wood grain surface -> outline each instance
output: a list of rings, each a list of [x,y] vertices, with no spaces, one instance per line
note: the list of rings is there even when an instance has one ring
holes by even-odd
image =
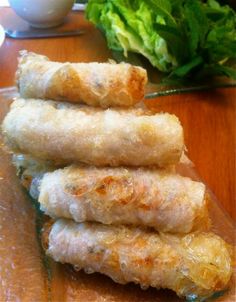
[[[156,110],[165,111],[176,114],[182,122],[185,133],[185,140],[188,151],[188,155],[194,163],[200,176],[216,195],[224,208],[232,218],[236,219],[236,215],[235,206],[236,202],[235,181],[235,142],[236,116],[235,112],[236,92],[235,88],[228,89],[220,89],[212,91],[164,97],[148,101],[149,106],[154,107]],[[51,59],[63,62],[66,61],[76,62],[81,61],[85,62],[90,61],[105,61],[112,55],[107,48],[106,43],[100,32],[84,19],[82,12],[73,12],[66,20],[64,25],[59,29],[72,29],[79,28],[84,30],[85,34],[77,37],[42,39],[30,39],[20,40],[6,39],[0,50],[0,88],[10,86],[14,84],[14,75],[17,64],[17,55],[19,50],[24,49],[46,55]],[[10,8],[0,8],[0,24],[7,28],[16,29],[24,29],[29,26],[15,15]]]

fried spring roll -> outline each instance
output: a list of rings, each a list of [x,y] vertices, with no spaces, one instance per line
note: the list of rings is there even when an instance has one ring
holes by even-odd
[[[85,103],[92,106],[100,106],[104,107],[117,106],[122,106],[129,107],[140,101],[144,98],[144,89],[147,82],[147,73],[143,68],[130,65],[126,63],[117,64],[105,63],[61,63],[49,61],[47,57],[23,51],[19,60],[18,69],[16,75],[17,84],[19,88],[20,95],[25,98],[36,98],[68,101],[78,103]]]
[[[109,276],[116,282],[123,284],[130,282],[138,283],[143,287],[151,286],[158,288],[166,288],[174,290],[179,296],[194,297],[207,297],[218,291],[225,289],[231,277],[231,249],[221,238],[211,233],[193,233],[183,236],[177,236],[157,233],[143,230],[139,228],[130,228],[122,226],[106,226],[101,224],[91,223],[83,223],[79,224],[72,221],[62,219],[55,222],[52,227],[46,228],[43,235],[43,242],[47,255],[51,256],[54,260],[64,263],[69,263],[79,268],[84,269],[86,273],[99,272]]]
[[[59,217],[70,218],[78,222],[91,221],[97,221],[106,224],[125,224],[140,225],[152,227],[159,231],[177,233],[187,233],[196,229],[206,230],[209,224],[206,196],[205,193],[205,185],[187,178],[168,171],[154,169],[108,168],[103,168],[71,166],[70,167],[45,174],[40,185],[39,201],[44,212],[54,218]]]
[[[15,151],[21,153],[30,154],[34,157],[44,160],[50,160],[60,164],[68,164],[76,162],[82,162],[98,166],[106,165],[115,166],[125,165],[130,166],[138,166],[157,165],[161,167],[174,164],[178,162],[184,147],[183,140],[183,130],[176,116],[165,113],[153,114],[152,112],[141,109],[116,110],[112,109],[103,110],[99,108],[94,108],[82,105],[74,105],[66,103],[60,103],[52,101],[44,102],[38,100],[28,99],[30,100],[16,99],[13,104],[3,123],[3,130],[6,140],[11,148]]]

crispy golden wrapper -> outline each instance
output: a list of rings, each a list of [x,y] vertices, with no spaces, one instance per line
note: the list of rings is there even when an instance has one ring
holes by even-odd
[[[97,221],[106,224],[128,224],[153,227],[157,230],[164,232],[181,233],[187,233],[194,230],[206,230],[209,225],[209,220],[207,206],[207,199],[205,191],[205,185],[167,170],[138,168],[98,168],[90,166],[71,166],[66,168],[56,170],[50,173],[46,173],[43,177],[40,187],[39,201],[44,212],[52,217],[69,218],[78,222],[91,221]]]
[[[212,233],[191,233],[187,235],[181,236],[152,232],[138,228],[132,228],[121,226],[107,226],[96,223],[78,223],[68,220],[60,219],[51,226],[46,226],[43,235],[43,244],[47,254],[57,261],[74,265],[76,269],[84,269],[86,273],[99,272],[109,276],[116,282],[123,284],[130,282],[138,283],[143,287],[151,286],[158,288],[166,288],[174,290],[179,296],[192,297],[206,297],[210,296],[215,292],[226,288],[232,274],[231,261],[231,248],[219,237]]]
[[[44,160],[50,160],[60,164],[68,164],[76,162],[82,162],[98,166],[108,165],[113,166],[127,165],[128,166],[141,166],[156,165],[161,167],[171,165],[178,162],[183,151],[184,146],[183,137],[183,129],[177,117],[166,113],[160,113],[154,114],[148,110],[138,109],[126,109],[128,110],[109,109],[105,110],[82,105],[76,105],[51,101],[17,99],[13,103],[10,111],[5,118],[3,122],[3,132],[6,141],[13,151],[32,155],[34,157]]]
[[[116,64],[114,63],[62,63],[49,61],[47,57],[24,51],[20,53],[18,68],[16,75],[16,79],[20,94],[23,98],[34,98],[49,99],[61,101],[67,101],[77,103],[84,103],[93,106],[100,106],[105,108],[113,106],[119,106],[130,107],[143,99],[145,86],[147,82],[147,74],[145,69],[125,63]]]

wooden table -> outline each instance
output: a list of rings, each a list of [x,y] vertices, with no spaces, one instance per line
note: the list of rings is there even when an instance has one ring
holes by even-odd
[[[229,89],[220,89],[213,91],[179,95],[153,100],[152,103],[156,103],[160,111],[166,111],[176,114],[180,119],[183,125],[185,133],[185,140],[189,156],[194,163],[198,172],[205,183],[210,187],[231,217],[236,219],[235,202],[235,137],[236,117],[235,113],[236,89],[231,88]],[[68,18],[64,28],[80,28],[85,30],[86,34],[76,37],[64,38],[21,40],[6,39],[3,45],[0,49],[0,88],[13,85],[14,81],[14,74],[17,64],[17,54],[19,50],[25,49],[49,56],[52,60],[77,62],[78,61],[106,61],[111,55],[110,51],[107,49],[105,40],[97,30],[83,18],[83,14],[78,12],[74,12]],[[27,27],[27,24],[22,22],[9,8],[0,8],[0,23],[9,28],[14,28],[17,26],[21,28]]]

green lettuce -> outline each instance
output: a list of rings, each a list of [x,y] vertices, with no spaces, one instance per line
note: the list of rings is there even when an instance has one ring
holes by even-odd
[[[128,51],[139,53],[148,58],[152,65],[163,71],[167,71],[171,69],[171,67],[176,66],[176,60],[168,51],[166,42],[154,29],[154,19],[156,19],[156,15],[150,11],[150,7],[143,1],[132,1],[121,0],[117,1],[89,1],[86,11],[88,19],[97,25],[105,34],[107,39],[108,47],[114,50],[123,51],[125,56],[127,56]],[[165,22],[163,17],[159,16],[156,21],[157,23],[164,24]]]
[[[236,15],[234,10],[227,5],[221,6],[217,1],[213,0],[204,1],[198,0],[111,0],[89,0],[86,10],[86,17],[92,22],[105,34],[109,48],[116,51],[121,51],[126,57],[130,51],[140,54],[147,58],[153,66],[157,67],[161,71],[169,73],[169,77],[176,78],[200,77],[208,75],[225,75],[231,77],[236,78],[236,71],[227,65],[236,59]]]

